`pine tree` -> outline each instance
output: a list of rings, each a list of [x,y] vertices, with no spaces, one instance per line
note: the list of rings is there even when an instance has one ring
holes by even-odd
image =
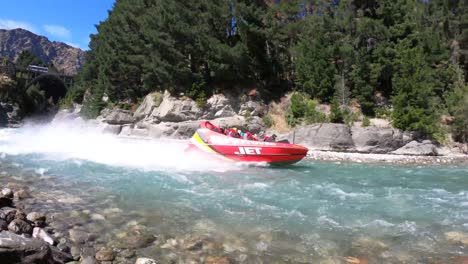
[[[397,47],[397,56],[395,65],[396,71],[393,81],[394,85],[394,94],[392,101],[394,109],[393,116],[393,123],[395,127],[405,130],[421,132],[429,136],[434,136],[439,132],[438,125],[439,117],[437,112],[436,103],[434,95],[433,72],[427,63],[425,55],[422,48],[417,46],[414,48],[409,40],[403,40]]]

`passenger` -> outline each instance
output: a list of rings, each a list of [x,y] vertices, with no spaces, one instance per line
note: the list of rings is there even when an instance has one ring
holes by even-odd
[[[264,140],[264,142],[274,142],[276,141],[276,137],[278,137],[274,134],[271,136],[265,135]]]
[[[230,128],[228,134],[228,136],[235,138],[240,138],[240,134],[237,132],[237,128],[233,127],[235,128]]]
[[[257,140],[251,133],[247,131],[246,133],[245,131],[243,138],[247,140],[252,140],[256,141]]]

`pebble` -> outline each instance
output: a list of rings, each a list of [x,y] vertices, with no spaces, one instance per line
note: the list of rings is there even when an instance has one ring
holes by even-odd
[[[149,258],[137,258],[136,262],[134,263],[137,264],[156,264],[158,263],[154,260]]]
[[[114,260],[115,256],[115,255],[112,249],[106,248],[101,248],[96,254],[95,256],[98,261],[110,261]]]

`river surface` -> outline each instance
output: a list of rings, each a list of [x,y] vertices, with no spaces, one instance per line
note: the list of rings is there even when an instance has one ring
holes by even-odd
[[[119,232],[130,224],[142,225],[149,232],[159,235],[160,246],[168,239],[196,234],[206,236],[220,245],[221,251],[215,254],[228,256],[231,261],[250,263],[344,263],[346,257],[363,258],[375,263],[431,263],[436,260],[444,261],[468,255],[468,167],[462,165],[404,166],[306,161],[287,167],[247,166],[217,162],[184,155],[185,141],[165,141],[119,138],[101,133],[85,126],[63,124],[0,130],[1,184],[14,180],[27,183],[32,192],[45,192],[62,199],[53,200],[58,210],[86,210],[94,216],[86,224],[96,226],[96,222],[103,222],[97,230],[111,241],[119,238]],[[108,211],[119,214],[118,221],[106,221]],[[148,254],[165,254],[160,250],[141,249]]]

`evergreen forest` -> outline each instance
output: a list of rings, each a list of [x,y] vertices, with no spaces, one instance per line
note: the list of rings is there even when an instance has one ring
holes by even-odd
[[[443,117],[447,117],[456,139],[462,142],[468,142],[468,0],[303,0],[275,1],[247,0],[186,1],[178,0],[117,0],[107,19],[96,26],[98,33],[91,36],[90,49],[87,54],[87,60],[66,100],[80,100],[88,90],[85,108],[89,117],[97,116],[106,103],[101,100],[105,94],[111,102],[139,102],[147,93],[167,90],[176,95],[183,94],[201,103],[214,93],[230,91],[234,92],[244,88],[257,88],[265,101],[274,100],[289,92],[294,92],[293,118],[303,119],[317,103],[331,104],[334,114],[331,121],[342,122],[346,113],[335,113],[350,106],[357,106],[366,118],[387,114],[395,127],[405,130],[418,131],[431,138],[439,139],[444,132],[440,124]]]

